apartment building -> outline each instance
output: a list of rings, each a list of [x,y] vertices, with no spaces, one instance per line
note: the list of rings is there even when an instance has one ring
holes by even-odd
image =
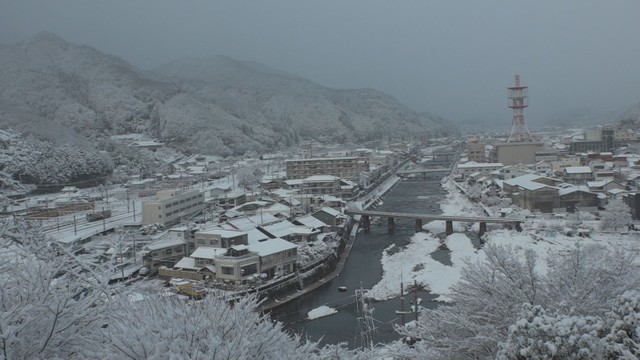
[[[143,224],[167,224],[176,223],[182,218],[198,213],[204,209],[204,194],[197,190],[175,190],[169,190],[159,191],[156,196],[156,199],[152,200],[144,201],[142,206],[143,216]]]
[[[360,172],[369,171],[369,163],[367,159],[356,157],[335,157],[331,158],[313,158],[303,159],[285,160],[287,179],[304,179],[316,175],[332,175],[341,178],[348,179],[354,181],[358,181]]]

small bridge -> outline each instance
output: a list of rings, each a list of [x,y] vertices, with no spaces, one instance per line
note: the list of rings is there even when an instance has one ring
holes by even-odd
[[[388,217],[388,229],[391,233],[395,228],[395,218],[410,218],[415,219],[415,232],[422,232],[423,220],[436,220],[445,221],[446,225],[446,234],[449,235],[453,233],[453,221],[460,222],[479,223],[479,235],[481,236],[487,231],[486,226],[487,223],[496,223],[514,227],[518,231],[522,231],[521,224],[524,220],[520,219],[514,219],[473,216],[444,215],[407,213],[374,211],[362,210],[349,210],[344,212],[349,215],[362,215],[361,223],[366,234],[370,231],[370,216]]]
[[[397,171],[396,174],[404,179],[410,175],[414,175],[421,174],[424,180],[425,179],[440,176],[445,176],[453,171],[451,168],[441,167],[435,168],[423,168],[403,170]]]

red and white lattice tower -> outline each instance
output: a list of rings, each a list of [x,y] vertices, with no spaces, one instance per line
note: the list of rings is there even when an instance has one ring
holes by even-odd
[[[520,79],[519,75],[515,75],[515,86],[508,88],[508,92],[509,108],[513,109],[513,116],[511,133],[508,139],[508,142],[513,142],[534,141],[525,122],[524,115],[524,110],[528,105],[528,86],[520,86]]]

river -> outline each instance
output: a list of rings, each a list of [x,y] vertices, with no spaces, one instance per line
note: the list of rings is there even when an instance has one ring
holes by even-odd
[[[415,232],[414,219],[396,219],[395,233],[388,234],[386,219],[372,223],[370,233],[359,232],[355,243],[340,275],[318,289],[295,300],[273,311],[272,316],[276,319],[283,322],[289,330],[302,334],[314,341],[321,340],[321,344],[347,342],[350,348],[362,345],[358,320],[357,308],[355,304],[355,290],[360,288],[369,289],[381,279],[382,273],[381,259],[383,250],[392,244],[401,247],[406,245]],[[443,196],[439,181],[425,181],[418,177],[407,180],[402,180],[384,196],[383,201],[375,210],[432,214],[442,213],[438,205]],[[400,309],[400,298],[373,303],[374,310],[373,316],[376,320],[377,330],[372,336],[374,343],[392,341],[399,337],[393,329],[393,324],[399,324],[400,320],[395,311]],[[306,319],[308,311],[323,305],[327,305],[338,310],[336,314],[309,321]],[[437,304],[431,301],[437,296],[420,290],[417,295],[422,299],[422,306],[433,309]],[[433,258],[445,264],[451,265],[448,249],[438,250],[432,254]],[[409,308],[414,295],[409,293],[405,298],[405,309]],[[338,292],[340,286],[348,287],[348,292]],[[407,321],[413,320],[413,315],[407,315]]]

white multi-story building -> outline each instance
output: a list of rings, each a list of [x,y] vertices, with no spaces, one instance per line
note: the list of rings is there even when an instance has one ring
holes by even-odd
[[[178,190],[164,190],[157,193],[156,199],[143,202],[142,210],[143,212],[143,224],[152,224],[156,223],[163,224],[177,222],[182,218],[199,212],[204,209],[204,194],[197,190],[190,190],[186,191]]]
[[[304,159],[286,160],[286,172],[288,180],[295,179],[304,179],[314,175],[330,175],[355,181],[358,181],[360,172],[365,171],[369,171],[369,164],[368,160],[357,157],[338,157],[334,158],[310,158]]]

